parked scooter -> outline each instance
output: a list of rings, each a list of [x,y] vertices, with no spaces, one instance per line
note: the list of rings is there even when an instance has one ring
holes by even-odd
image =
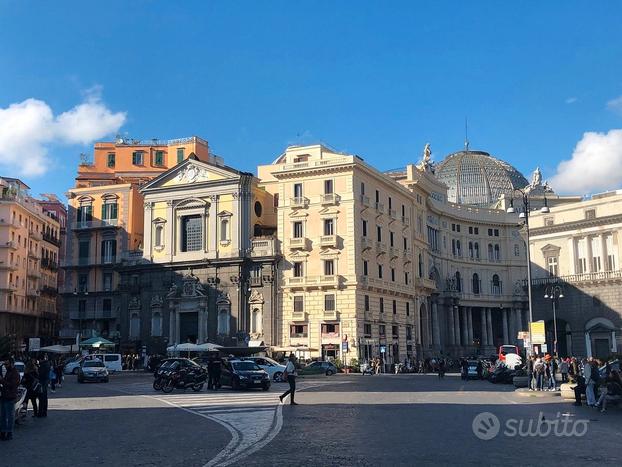
[[[166,393],[170,393],[175,389],[186,389],[191,388],[193,391],[198,392],[202,390],[207,378],[207,373],[204,369],[190,371],[184,369],[176,371],[173,371],[167,374],[163,375],[163,380],[161,390]],[[154,389],[155,387],[155,380],[154,382]]]

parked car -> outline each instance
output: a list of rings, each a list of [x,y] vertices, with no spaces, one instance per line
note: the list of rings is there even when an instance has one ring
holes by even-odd
[[[324,374],[328,376],[338,373],[338,369],[333,363],[325,361],[315,361],[306,366],[299,370],[298,369],[298,374],[302,376],[307,375],[320,374]]]
[[[22,380],[24,375],[25,369],[25,365],[23,362],[19,361],[15,361],[15,367],[18,371],[20,376],[20,381]]]
[[[233,389],[250,388],[261,388],[266,392],[270,387],[270,378],[267,372],[260,368],[255,362],[246,360],[229,360],[224,363],[221,372],[221,377],[220,381],[222,386],[229,386]]]
[[[121,354],[108,353],[104,354],[96,354],[89,355],[89,357],[98,359],[102,361],[110,373],[121,372],[122,370],[122,359]]]
[[[71,360],[65,364],[63,371],[64,374],[72,374],[77,375],[79,371],[81,363],[84,361],[84,357],[79,357]]]
[[[85,360],[79,368],[78,373],[78,382],[83,383],[87,381],[93,381],[97,382],[101,381],[107,383],[109,382],[109,373],[104,363],[100,360]]]
[[[283,381],[283,373],[285,369],[285,366],[280,364],[274,360],[270,358],[266,357],[248,357],[243,359],[253,361],[262,369],[267,372],[271,380],[275,382],[279,382]]]

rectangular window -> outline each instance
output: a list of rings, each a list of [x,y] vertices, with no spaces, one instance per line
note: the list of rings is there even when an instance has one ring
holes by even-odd
[[[324,235],[328,236],[333,235],[334,235],[334,224],[333,219],[325,219],[324,222]]]
[[[88,291],[88,274],[80,274],[78,278],[78,291],[82,293],[84,293]]]
[[[474,228],[474,233],[475,235],[479,235],[479,228],[477,227]]]
[[[388,206],[390,210],[392,207],[392,197],[389,196],[388,199]]]
[[[392,311],[394,315],[397,314],[397,302],[396,300],[392,300]]]
[[[293,185],[294,197],[295,198],[302,198],[303,196],[303,187],[302,183],[296,183]]]
[[[379,190],[375,190],[375,202],[378,203],[380,202],[380,197]]]
[[[293,223],[293,238],[302,238],[303,236],[303,225],[302,221],[297,221]]]
[[[368,221],[364,220],[362,222],[362,233],[363,237],[367,237],[367,222]]]
[[[133,165],[143,165],[143,152],[140,151],[136,151],[132,153],[132,161]]]
[[[382,265],[378,265],[378,278],[381,279],[383,278],[383,267]]]
[[[294,277],[303,277],[303,262],[294,262],[293,265],[293,271]]]
[[[308,336],[307,332],[307,325],[291,325],[290,328],[290,337],[295,338],[305,338]]]
[[[155,151],[153,163],[156,166],[163,166],[164,164],[164,151],[158,150],[159,151]]]
[[[362,181],[360,187],[361,195],[365,195],[365,183],[363,182]]]
[[[324,296],[324,311],[335,311],[335,295],[333,294],[328,294]]]
[[[102,220],[116,220],[118,217],[118,204],[115,200],[115,202],[105,202],[102,205]]]
[[[469,234],[473,234],[473,227],[471,226],[468,227],[468,232]]]
[[[79,242],[79,260],[80,264],[86,264],[88,261],[90,250],[90,241],[86,240],[84,242],[84,240]]]
[[[110,240],[105,240],[101,242],[101,258],[103,264],[110,264],[115,262],[116,258],[116,242],[115,238]]]
[[[406,302],[406,315],[409,316],[410,316],[410,303],[408,302]]]
[[[407,238],[405,237],[403,237],[403,247],[406,252],[408,244],[407,242]]]
[[[399,327],[397,326],[392,326],[392,337],[396,338],[397,337],[399,336]]]
[[[384,313],[384,298],[382,297],[380,297],[379,302],[379,309],[380,313]]]
[[[189,215],[181,218],[182,226],[182,247],[181,249],[183,252],[198,251],[202,249],[203,241],[203,221],[201,215]]]
[[[488,236],[493,236],[493,229],[490,229],[489,227],[488,232]]]
[[[229,236],[229,219],[227,218],[221,218],[220,223],[220,242],[221,242],[225,243],[229,241],[230,237]]]
[[[499,229],[494,229],[494,235],[495,237],[499,237]]]
[[[330,276],[334,275],[334,260],[324,260],[324,275],[326,276]]]
[[[372,331],[372,325],[369,323],[364,323],[364,333],[365,337],[371,337]]]
[[[112,290],[112,286],[113,274],[111,273],[104,273],[103,276],[103,290],[106,291],[110,291]]]
[[[107,167],[110,168],[114,168],[115,166],[115,153],[110,153],[108,154],[107,155]]]
[[[382,227],[378,225],[377,228],[377,241],[380,242],[382,241]]]
[[[80,205],[77,212],[77,220],[79,223],[83,223],[90,222],[92,219],[92,205],[88,204],[89,205]]]
[[[305,312],[304,311],[304,297],[299,295],[298,296],[294,296],[294,312],[299,313]]]
[[[79,300],[78,304],[78,308],[79,318],[83,319],[84,318],[86,317],[86,300]]]
[[[369,311],[370,310],[370,306],[369,295],[364,295],[364,309],[365,311]]]
[[[590,209],[585,211],[585,219],[588,220],[592,220],[596,218],[596,214],[595,209]]]
[[[184,148],[177,148],[177,162],[178,164],[182,162],[184,159]]]
[[[404,281],[405,285],[409,285],[409,274],[408,272],[404,272]]]
[[[332,194],[333,192],[333,180],[331,179],[329,179],[324,181],[324,194]]]
[[[391,268],[391,281],[394,282],[395,282],[395,268]]]
[[[109,315],[112,309],[112,300],[110,299],[103,299],[102,304],[102,309],[105,315],[107,312]]]
[[[368,276],[368,262],[369,261],[365,260],[363,262],[363,274],[364,276]]]
[[[385,325],[379,325],[379,335],[381,336],[385,336],[386,334]]]
[[[405,217],[405,205],[402,204],[401,207],[401,216],[404,217]]]
[[[390,231],[390,246],[393,247],[394,247],[394,232]]]

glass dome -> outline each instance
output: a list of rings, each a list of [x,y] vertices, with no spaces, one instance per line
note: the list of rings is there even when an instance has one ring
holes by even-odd
[[[489,206],[494,204],[502,194],[510,195],[515,188],[524,188],[529,184],[523,175],[515,168],[483,151],[472,151],[461,151],[451,154],[436,166],[435,173],[437,178],[448,186],[448,201],[479,206]]]

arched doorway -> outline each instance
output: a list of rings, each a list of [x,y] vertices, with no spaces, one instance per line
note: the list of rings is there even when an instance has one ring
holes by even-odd
[[[585,335],[586,353],[588,357],[594,357],[602,359],[607,359],[613,353],[617,353],[616,331],[619,332],[610,320],[600,317],[589,320],[585,326]]]

